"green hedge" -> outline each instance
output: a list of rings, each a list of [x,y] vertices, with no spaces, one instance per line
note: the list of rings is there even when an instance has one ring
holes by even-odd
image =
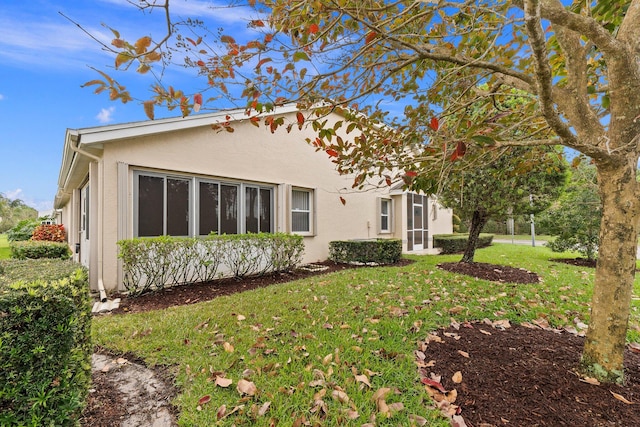
[[[280,233],[258,233],[237,235],[213,235],[202,238],[181,238],[166,236],[151,238],[139,238],[119,241],[120,252],[119,256],[123,262],[123,283],[130,295],[138,295],[148,291],[157,290],[167,286],[189,283],[209,281],[221,277],[229,276],[238,278],[251,275],[260,275],[270,272],[286,271],[294,268],[301,262],[304,249],[304,245],[302,236]]]
[[[4,260],[0,262],[0,363],[0,426],[72,426],[76,424],[85,405],[91,378],[91,303],[86,271],[70,261],[44,259],[40,260]]]
[[[29,240],[27,241],[16,241],[10,243],[11,257],[22,260],[26,259],[57,258],[67,259],[72,255],[67,244],[63,242],[39,241]]]
[[[365,240],[332,241],[329,245],[329,257],[332,261],[340,263],[360,263],[391,264],[396,263],[400,260],[402,251],[402,242],[398,239],[368,239]]]
[[[464,251],[468,240],[468,234],[442,234],[433,236],[433,243],[434,247],[441,248],[441,253],[446,254],[459,253]],[[480,233],[478,240],[477,248],[482,248],[491,245],[494,236],[491,234]]]

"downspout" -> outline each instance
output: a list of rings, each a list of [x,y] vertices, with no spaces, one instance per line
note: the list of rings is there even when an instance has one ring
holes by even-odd
[[[79,148],[79,134],[71,135],[69,147],[72,151],[76,153],[87,157],[95,161],[98,166],[98,202],[102,201],[102,189],[103,167],[103,163],[100,158]],[[98,228],[98,288],[101,302],[107,302],[107,296],[103,281],[103,276],[102,232]],[[98,209],[98,219],[97,223],[102,227],[101,209]]]

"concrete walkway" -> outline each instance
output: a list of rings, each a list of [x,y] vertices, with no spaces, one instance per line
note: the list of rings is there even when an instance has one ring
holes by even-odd
[[[493,239],[494,244],[495,243],[503,243],[523,245],[527,245],[531,246],[533,241],[529,240],[516,240],[514,239],[513,241],[508,239]],[[542,240],[537,240],[536,238],[535,245],[536,247],[543,246],[547,243],[546,241]],[[636,255],[637,253],[637,259],[640,259],[640,245],[639,247],[638,245]]]
[[[107,376],[108,380],[122,393],[127,406],[128,417],[120,423],[120,427],[173,427],[177,425],[176,421],[170,410],[170,397],[166,386],[150,369],[122,358],[116,359],[105,355],[94,353],[92,359],[92,370],[96,373]]]

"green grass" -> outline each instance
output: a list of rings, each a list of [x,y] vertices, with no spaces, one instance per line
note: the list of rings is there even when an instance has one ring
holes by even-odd
[[[11,253],[7,236],[6,234],[0,234],[0,259],[6,259],[10,258],[10,253]]]
[[[410,415],[424,417],[430,426],[449,426],[436,411],[429,409],[429,399],[420,383],[414,360],[417,345],[430,331],[450,324],[451,320],[508,319],[515,323],[545,318],[552,326],[574,326],[577,320],[588,322],[588,306],[592,292],[593,271],[552,261],[561,255],[541,247],[496,244],[477,251],[476,261],[496,263],[526,268],[542,276],[544,283],[532,285],[493,283],[442,271],[436,268],[437,263],[458,260],[459,256],[412,256],[417,262],[409,266],[354,269],[220,298],[208,302],[147,313],[96,317],[93,331],[96,344],[121,352],[133,352],[150,364],[172,365],[181,394],[173,401],[180,409],[180,426],[231,425],[242,426],[293,425],[297,420],[325,426],[374,424],[378,426],[410,425]],[[371,396],[382,387],[391,388],[385,403],[402,403],[403,409],[388,418],[379,414]],[[640,340],[640,285],[636,282],[629,340]],[[253,382],[259,391],[252,397],[242,397],[235,388],[243,376]],[[232,379],[234,383],[227,388],[214,385],[216,375]],[[349,398],[348,404],[331,397],[335,390],[342,390]],[[229,416],[218,420],[217,412],[224,405]],[[371,387],[356,379],[356,375],[366,375]],[[198,400],[209,395],[210,401],[199,406]],[[357,411],[358,419],[349,420],[350,411]],[[258,410],[268,403],[268,410],[263,414]],[[459,314],[451,315],[448,311],[454,307]]]
[[[494,234],[494,240],[506,240],[527,241],[531,241],[531,235],[526,234],[524,235],[513,235],[503,234],[505,235],[499,234]],[[543,235],[535,235],[536,242],[541,241],[550,241],[556,238],[555,236]]]

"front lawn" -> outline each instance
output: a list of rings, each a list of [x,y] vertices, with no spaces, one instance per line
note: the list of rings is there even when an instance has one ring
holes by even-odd
[[[544,279],[541,284],[528,285],[488,282],[439,270],[437,263],[459,260],[460,256],[413,256],[415,263],[407,266],[354,269],[219,298],[208,302],[146,313],[96,317],[93,330],[96,344],[121,352],[133,352],[148,363],[175,366],[176,384],[182,391],[174,403],[179,407],[181,425],[291,425],[360,425],[371,422],[377,426],[411,425],[410,420],[424,418],[429,426],[449,426],[448,422],[428,407],[429,398],[421,384],[414,360],[418,342],[424,340],[429,331],[457,322],[480,319],[509,320],[516,323],[545,319],[553,326],[575,326],[587,321],[594,271],[549,260],[563,256],[546,248],[504,244],[496,244],[477,251],[476,261],[521,267],[539,274]],[[629,340],[640,341],[640,282],[636,281]],[[382,416],[374,394],[384,388],[389,388],[385,403],[394,407],[390,417]],[[241,395],[238,388],[250,393]]]
[[[10,250],[8,239],[6,234],[0,234],[0,259],[6,259],[10,258],[11,251]]]

